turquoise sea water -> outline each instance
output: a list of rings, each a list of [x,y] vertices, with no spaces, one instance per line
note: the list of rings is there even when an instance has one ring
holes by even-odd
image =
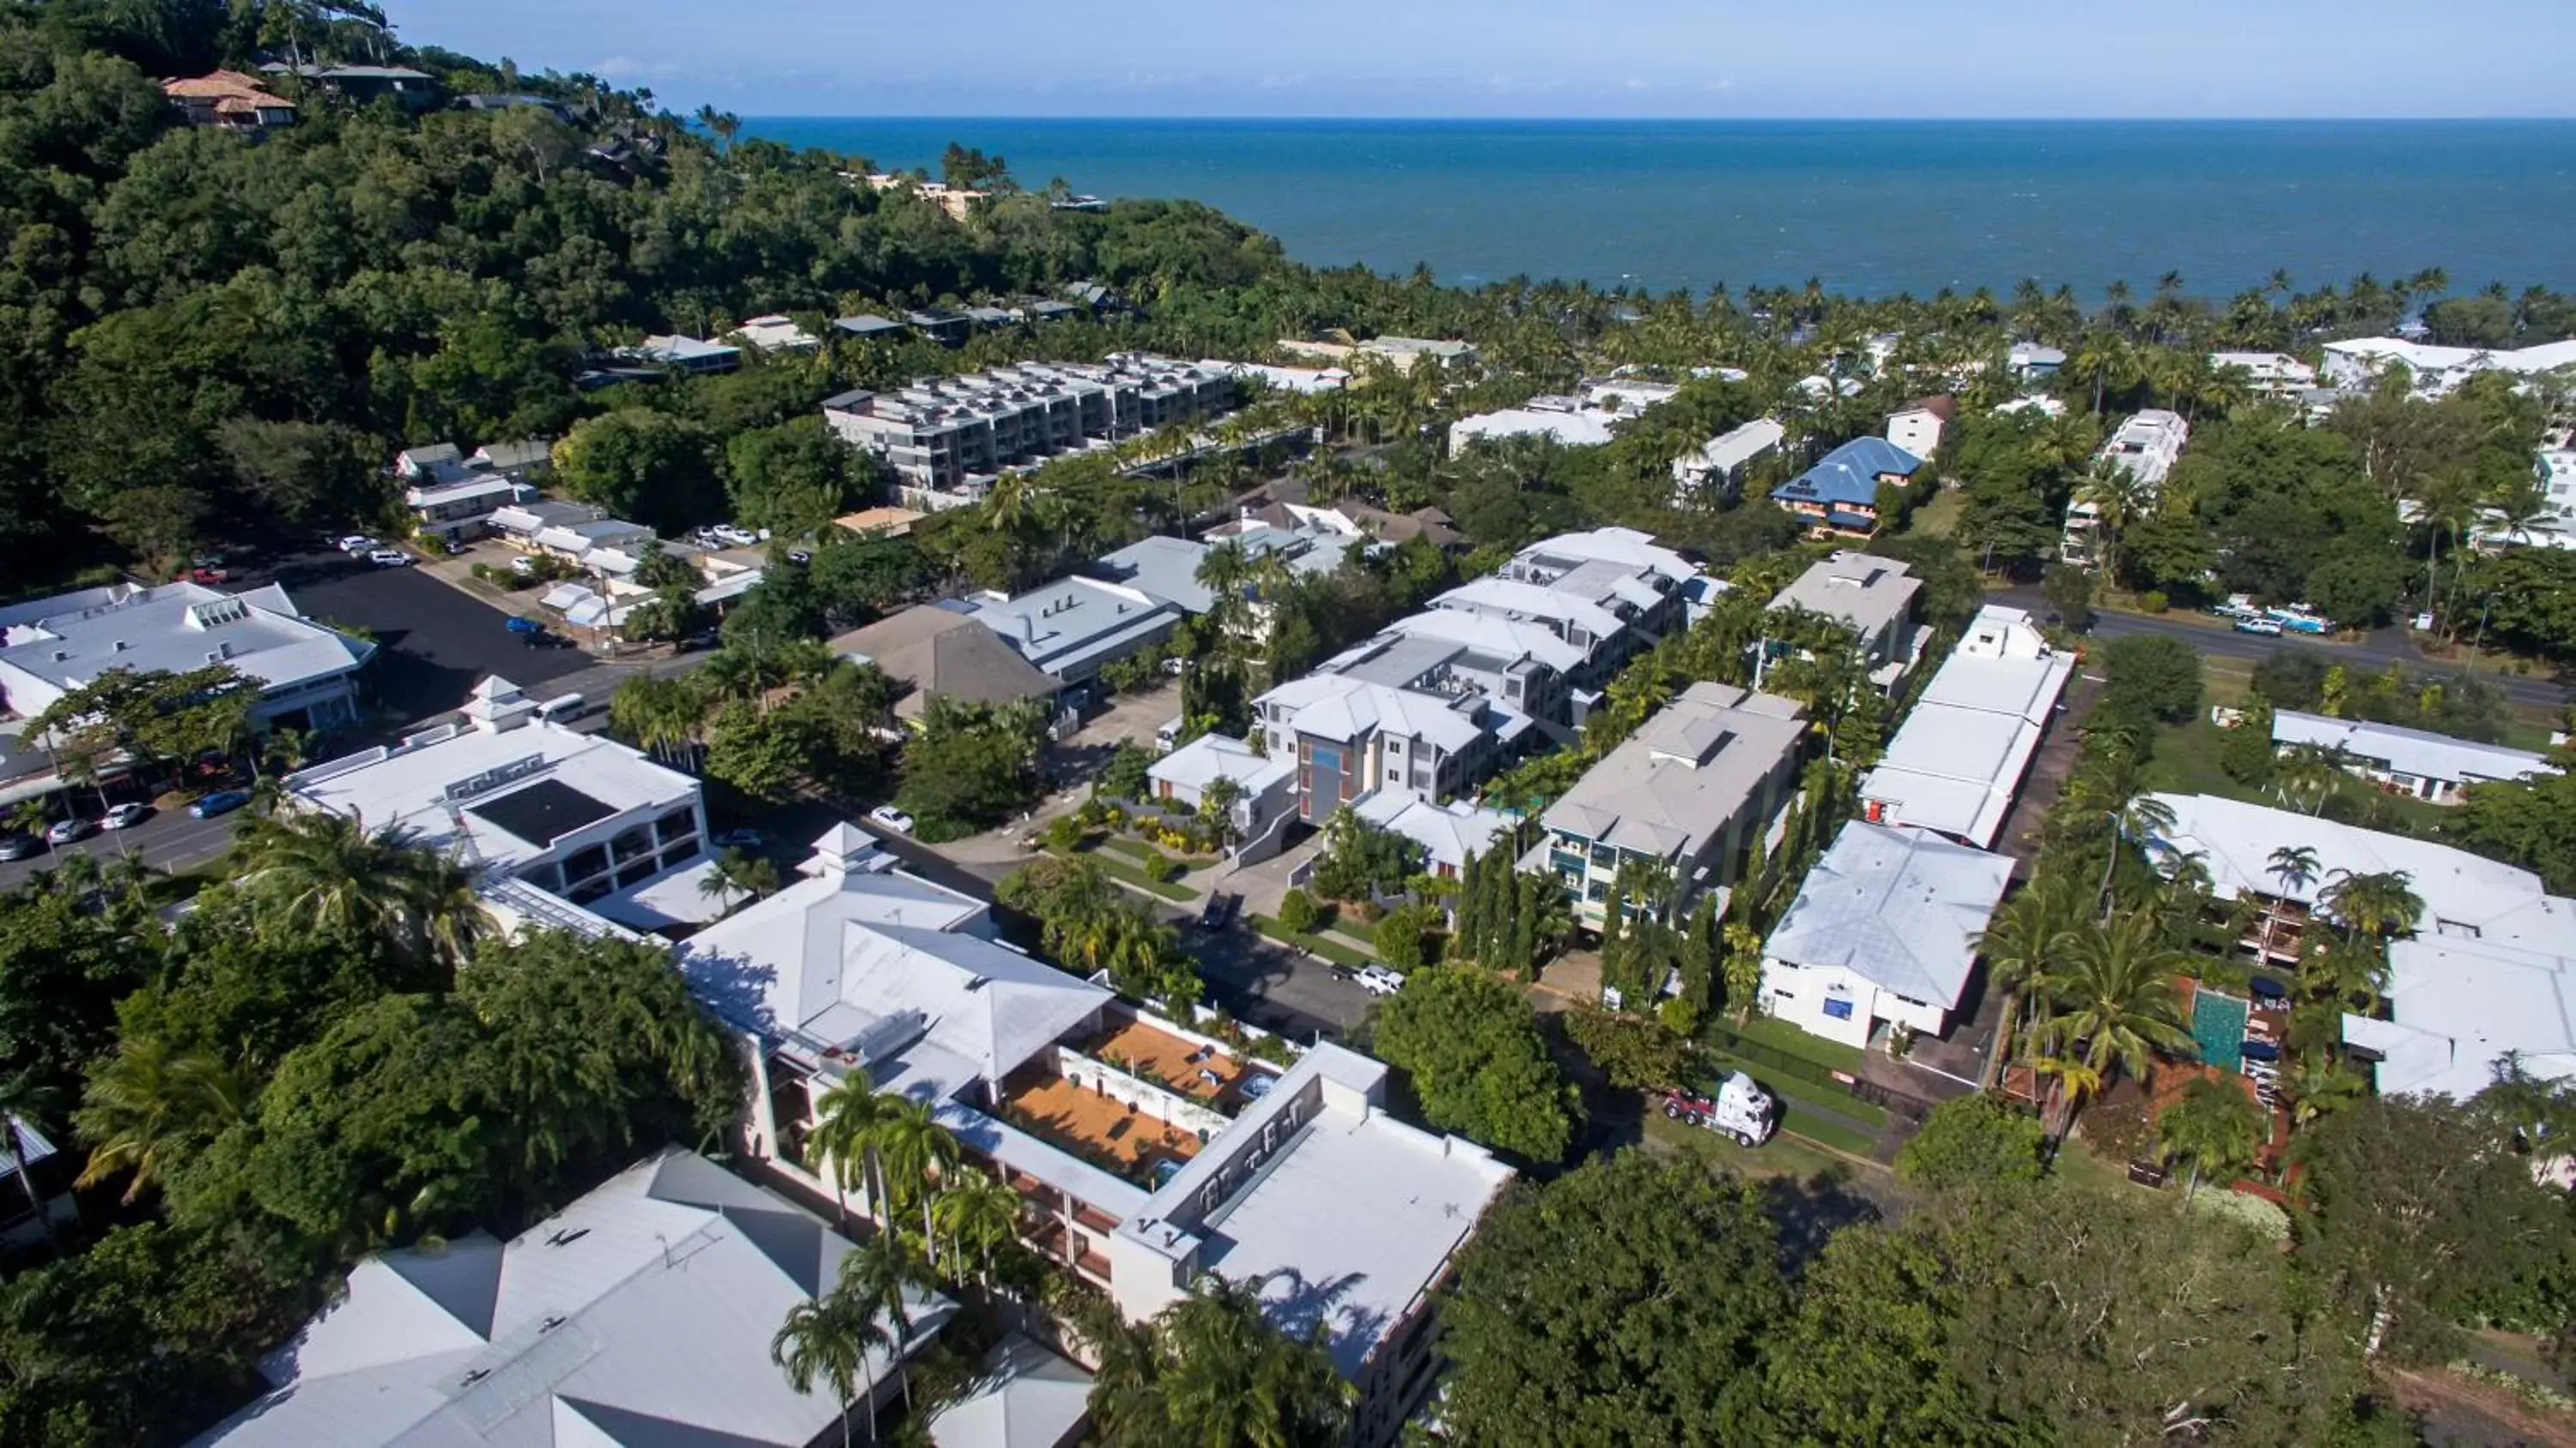
[[[1837,290],[1866,294],[2009,285],[2027,275],[2096,295],[2103,282],[2125,278],[2143,295],[2163,271],[2180,271],[2190,292],[2224,295],[2286,268],[2302,287],[2368,270],[2385,279],[2441,265],[2459,290],[2487,283],[2576,285],[2576,122],[2051,122],[1067,120],[749,118],[747,133],[865,155],[881,165],[932,167],[951,139],[1004,155],[1025,186],[1061,175],[1081,192],[1202,199],[1279,237],[1299,260],[1400,270],[1425,261],[1446,281],[1471,284],[1521,274],[1669,288],[1820,281]]]

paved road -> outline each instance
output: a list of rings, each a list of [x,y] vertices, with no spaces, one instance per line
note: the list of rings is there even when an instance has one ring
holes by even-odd
[[[232,830],[242,817],[240,813],[211,820],[196,820],[180,809],[157,812],[141,823],[122,831],[103,831],[77,843],[55,848],[24,861],[0,862],[0,890],[11,889],[39,871],[57,868],[72,854],[87,855],[106,865],[130,855],[163,872],[180,870],[222,854],[230,847]],[[95,790],[77,787],[68,794],[83,813],[94,818],[104,812]]]
[[[2159,634],[2183,639],[2204,655],[2261,661],[2285,646],[2309,649],[2373,671],[2394,662],[2431,672],[2456,670],[2456,662],[2429,658],[2417,650],[2401,628],[2380,629],[2352,642],[2309,637],[2279,637],[2239,633],[2212,620],[2105,612],[2097,615],[2091,636],[2106,639],[2136,634]],[[2499,687],[2511,702],[2553,710],[2565,707],[2570,697],[2566,686],[2554,678],[2482,672],[2476,676]],[[2052,608],[2038,588],[2024,587],[1995,592],[1990,598],[2046,616]]]

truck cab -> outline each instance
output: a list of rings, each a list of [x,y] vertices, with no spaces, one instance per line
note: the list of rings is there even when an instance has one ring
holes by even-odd
[[[1734,1137],[1738,1144],[1749,1148],[1764,1144],[1777,1130],[1777,1113],[1773,1099],[1744,1072],[1734,1072],[1719,1081],[1712,1096],[1677,1088],[1667,1093],[1664,1108],[1666,1117]]]

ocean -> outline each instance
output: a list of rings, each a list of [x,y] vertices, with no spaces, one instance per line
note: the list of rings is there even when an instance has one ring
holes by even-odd
[[[1300,261],[1404,270],[1426,263],[1444,282],[1472,285],[1520,274],[1665,289],[1820,283],[1859,296],[2010,287],[2022,277],[2073,285],[2090,302],[2114,279],[2145,295],[2164,272],[2179,271],[2188,293],[2221,297],[2286,270],[2301,289],[2368,271],[2385,280],[2439,265],[2456,289],[2576,284],[2576,121],[2132,122],[1165,120],[778,117],[746,119],[745,133],[861,154],[882,166],[931,168],[952,139],[1003,156],[1026,187],[1061,176],[1077,190],[1112,197],[1183,197],[1207,202],[1278,237]]]

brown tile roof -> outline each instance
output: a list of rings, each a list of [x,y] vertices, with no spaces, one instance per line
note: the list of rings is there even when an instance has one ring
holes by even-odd
[[[258,77],[235,71],[220,69],[199,77],[175,79],[164,82],[164,94],[175,99],[213,99],[219,102],[218,110],[240,110],[245,106],[219,103],[242,102],[250,107],[294,109],[293,103],[268,92]]]
[[[890,676],[912,686],[914,691],[896,704],[896,716],[908,719],[920,715],[930,694],[940,694],[977,703],[1004,703],[1052,694],[1060,683],[1028,663],[993,630],[965,615],[927,605],[910,608],[832,639],[829,646],[836,655],[863,654]]]

